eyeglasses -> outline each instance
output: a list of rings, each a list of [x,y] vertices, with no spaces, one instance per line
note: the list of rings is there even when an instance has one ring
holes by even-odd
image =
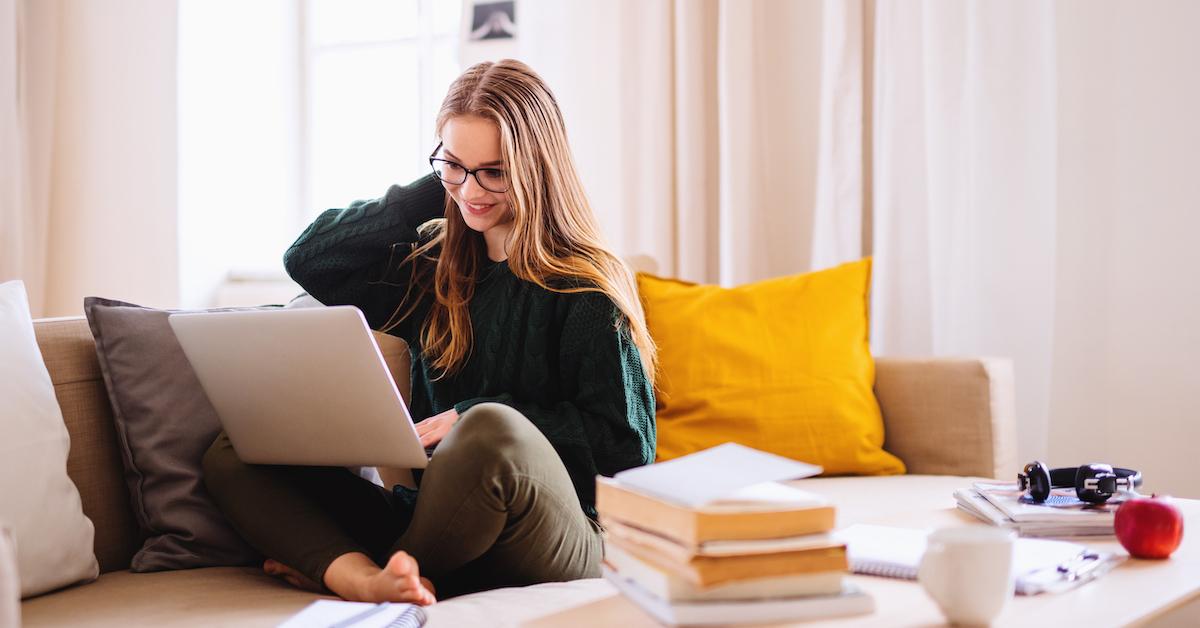
[[[510,187],[506,171],[496,168],[479,168],[471,170],[456,162],[436,157],[442,146],[440,142],[438,146],[432,153],[429,160],[435,176],[445,183],[452,185],[460,185],[464,183],[469,175],[474,175],[478,184],[486,190],[495,193],[506,193]]]

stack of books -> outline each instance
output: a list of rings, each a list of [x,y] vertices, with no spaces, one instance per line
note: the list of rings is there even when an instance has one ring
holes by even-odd
[[[598,478],[596,505],[606,537],[604,574],[625,596],[666,625],[694,625],[794,621],[873,612],[873,599],[844,580],[849,568],[845,546],[830,534],[835,522],[835,508],[819,496],[779,482],[757,483],[702,505],[689,505],[662,495],[643,492],[616,479]]]
[[[970,488],[956,490],[954,494],[958,508],[988,523],[998,526],[1016,530],[1021,537],[1079,537],[1110,536],[1114,534],[1115,511],[1125,497],[1117,495],[1104,504],[1089,504],[1076,499],[1073,489],[1053,489],[1047,502],[1033,503],[1015,484],[993,483],[976,483]]]

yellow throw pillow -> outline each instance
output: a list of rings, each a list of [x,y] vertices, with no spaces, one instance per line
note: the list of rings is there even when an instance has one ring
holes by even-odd
[[[853,474],[898,474],[906,471],[902,461],[882,449],[885,428],[873,390],[875,371],[868,343],[868,297],[870,282],[870,258],[826,270],[758,282],[730,289],[638,274],[638,283],[650,332],[659,347],[660,367],[657,388],[658,460],[667,460],[730,441],[822,466],[826,475]]]

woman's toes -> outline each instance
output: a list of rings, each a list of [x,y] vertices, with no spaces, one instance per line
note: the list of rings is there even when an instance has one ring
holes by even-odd
[[[396,575],[406,575],[415,564],[415,560],[406,552],[401,550],[394,553],[389,560],[388,565]]]
[[[386,595],[394,601],[400,601],[428,605],[434,603],[436,599],[429,589],[425,586],[419,577],[419,570],[417,561],[410,555],[402,551],[397,551],[390,559],[380,575],[384,578],[383,584],[387,589]]]
[[[390,558],[386,567],[387,571],[394,576],[400,578],[406,578],[411,577],[415,579],[418,573],[418,568],[415,559],[403,551],[398,551]]]

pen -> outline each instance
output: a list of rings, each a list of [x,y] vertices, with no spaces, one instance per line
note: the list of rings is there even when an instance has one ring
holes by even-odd
[[[1065,580],[1072,582],[1083,579],[1096,569],[1101,564],[1100,555],[1094,552],[1086,552],[1069,562],[1058,566],[1057,570]]]

